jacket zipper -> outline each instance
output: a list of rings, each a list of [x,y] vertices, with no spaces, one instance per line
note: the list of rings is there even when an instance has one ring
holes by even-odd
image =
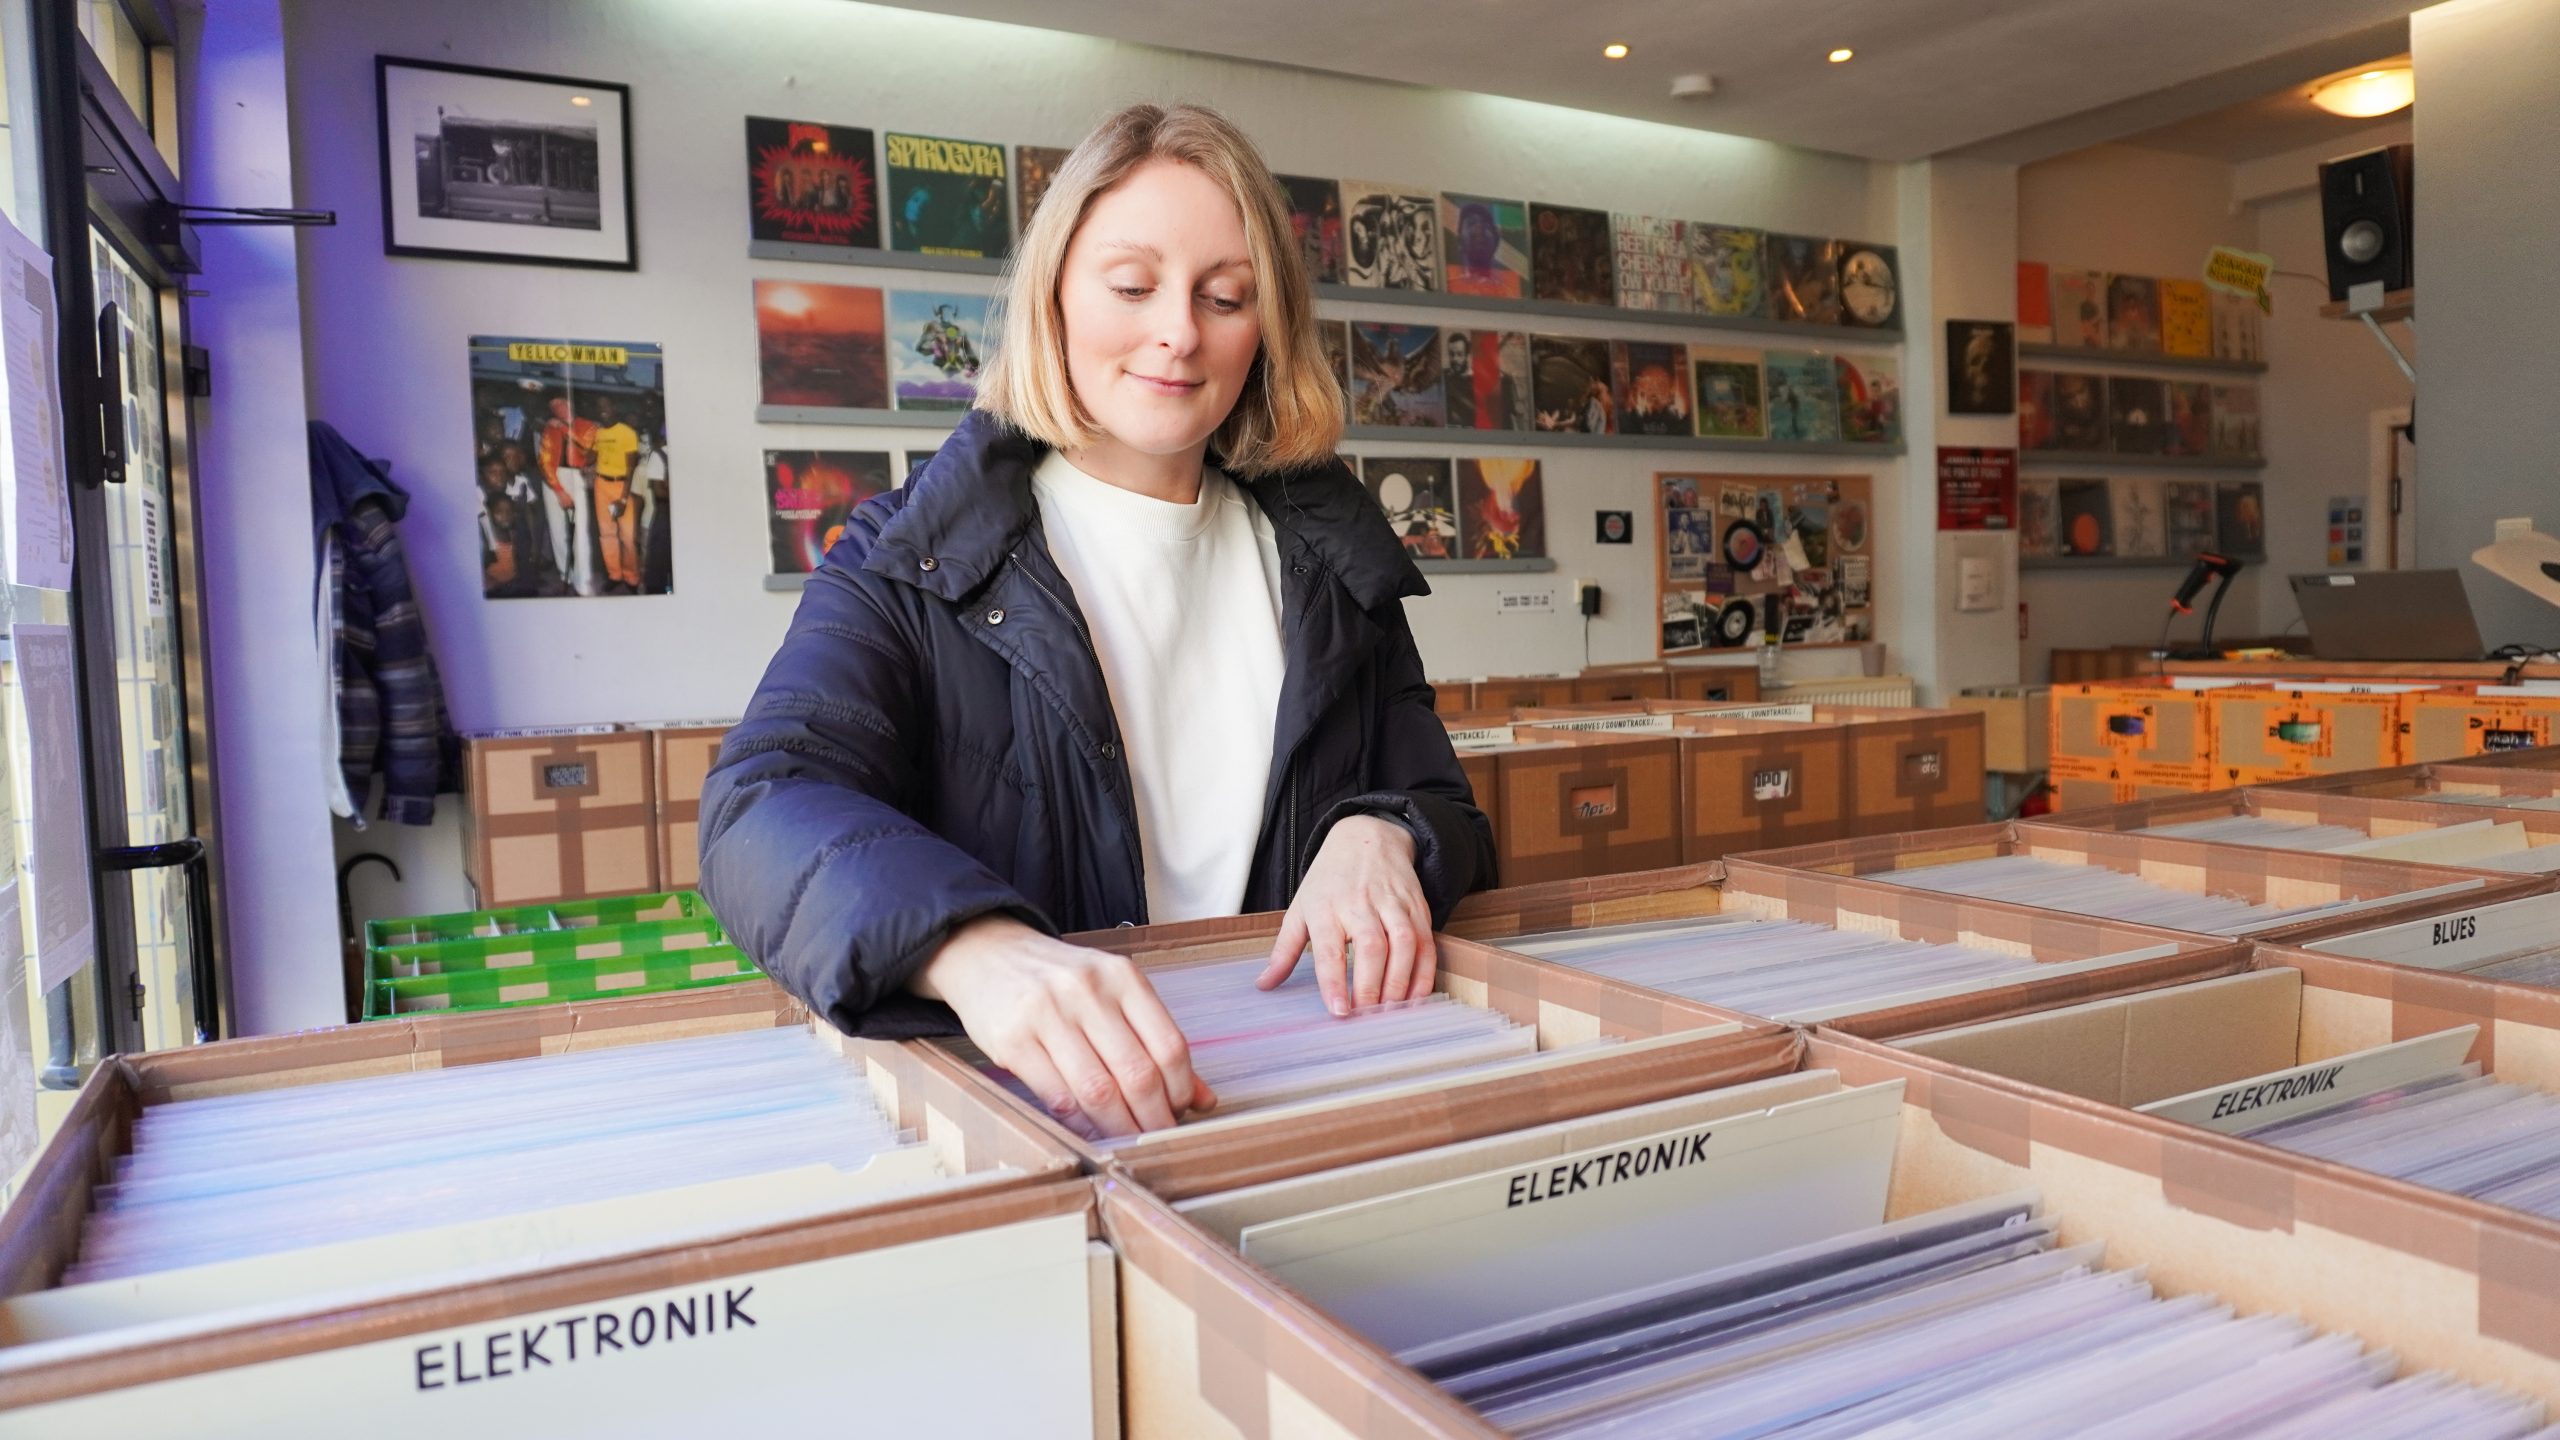
[[[1021,562],[1019,552],[1014,550],[1007,556],[1023,576],[1068,618],[1086,647],[1088,657],[1099,671],[1098,653],[1089,630],[1079,611],[1065,602]],[[1137,891],[1143,911],[1146,896],[1144,862],[1138,839],[1138,826],[1133,796],[1116,789],[1113,796],[1122,806],[1128,856],[1137,880]],[[1125,756],[1121,756],[1119,774],[1125,780],[1127,773]]]

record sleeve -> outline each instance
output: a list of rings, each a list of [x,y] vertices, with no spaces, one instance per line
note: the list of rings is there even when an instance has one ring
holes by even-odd
[[[2218,292],[2211,293],[2210,302],[2213,330],[2212,355],[2218,359],[2251,362],[2263,361],[2263,314],[2253,298]]]
[[[1950,414],[2005,415],[2015,410],[2015,364],[2014,327],[2006,322],[1979,320],[1950,320],[1945,323],[1949,373],[1948,404]]]
[[[2164,455],[2202,458],[2210,453],[2212,436],[2211,417],[2211,383],[2198,381],[2170,381],[2165,384],[2167,411]]]
[[[1766,437],[1761,358],[1757,350],[1729,348],[1691,347],[1698,435],[1711,437],[1760,439]]]
[[[1350,413],[1351,382],[1349,366],[1350,348],[1349,324],[1344,321],[1319,319],[1316,323],[1319,341],[1323,349],[1327,363],[1335,376],[1345,402],[1346,416]]]
[[[1541,432],[1614,433],[1617,413],[1610,348],[1607,341],[1571,337],[1536,335],[1530,341],[1535,428]]]
[[[1279,174],[1276,178],[1288,206],[1292,228],[1311,281],[1320,284],[1340,284],[1345,282],[1343,219],[1341,192],[1336,180]]]
[[[1899,329],[1898,255],[1894,246],[1840,241],[1840,292],[1843,323],[1859,327]]]
[[[2212,355],[2212,319],[2209,292],[2201,281],[2186,279],[2162,279],[2157,283],[2160,314],[2161,347],[2164,353],[2175,356],[2202,358]]]
[[[2021,368],[2018,373],[2019,388],[2018,401],[2020,447],[2024,452],[2058,448],[2053,372]]]
[[[764,453],[772,568],[774,575],[812,574],[836,541],[855,507],[893,487],[888,452],[768,450]]]
[[[1707,632],[1716,612],[1714,608],[1715,597],[1702,592],[1665,590],[1660,596],[1660,652],[1666,655],[1703,650],[1707,644]]]
[[[2058,544],[2061,555],[2077,558],[2106,557],[2115,554],[2112,542],[2113,512],[2107,480],[2100,478],[2061,478],[2057,485]]]
[[[886,408],[889,402],[884,336],[884,296],[877,288],[761,279],[753,285],[758,341],[761,404],[834,408]]]
[[[1829,239],[1774,234],[1768,235],[1769,253],[1770,317],[1796,323],[1835,325],[1842,323],[1838,243]]]
[[[2052,376],[2054,442],[2051,448],[2068,451],[2100,452],[2108,450],[2109,412],[2106,381],[2102,375],[2076,372],[2054,372]]]
[[[2120,558],[2135,559],[2161,558],[2168,555],[2164,482],[2157,477],[2118,477],[2111,478],[2108,483],[2112,507],[2112,537],[2115,554]]]
[[[2216,458],[2257,459],[2261,453],[2257,386],[2245,384],[2216,385],[2211,390],[2211,452]]]
[[[2016,268],[2017,340],[2029,343],[2051,343],[2055,337],[2053,300],[2049,267],[2041,262],[2020,261]]]
[[[900,252],[1003,260],[1010,254],[1007,158],[1002,145],[892,132],[884,136],[886,188],[892,249]]]
[[[1878,352],[1842,353],[1834,357],[1835,379],[1839,394],[1841,439],[1857,443],[1898,444],[1902,438],[1898,362],[1891,355]]]
[[[1360,462],[1365,483],[1409,554],[1418,559],[1454,559],[1458,554],[1458,527],[1454,502],[1452,462],[1445,458],[1384,457],[1368,456]]]
[[[2107,344],[2107,275],[2091,270],[2055,268],[2051,271],[2052,283],[2051,311],[2057,344],[2103,349]]]
[[[1441,247],[1436,196],[1373,182],[1343,181],[1346,283],[1357,287],[1428,291],[1441,289]]]
[[[2021,476],[2018,483],[2020,553],[2022,557],[2054,557],[2060,554],[2058,493],[2055,478],[2047,476]]]
[[[1651,311],[1685,312],[1695,309],[1687,269],[1687,256],[1682,221],[1627,214],[1611,215],[1618,306],[1622,308]]]
[[[2216,488],[2218,548],[2225,554],[2242,557],[2263,556],[2265,539],[2263,484],[2256,481],[2220,481]]]
[[[2111,349],[2141,353],[2158,353],[2161,349],[2160,305],[2157,282],[2148,276],[2114,275],[2109,278],[2107,293],[2108,312],[2107,343]]]
[[[1832,357],[1818,352],[1772,350],[1764,353],[1764,390],[1770,440],[1813,443],[1834,442],[1841,440],[1839,396]]]
[[[1529,208],[1531,231],[1531,262],[1534,299],[1612,307],[1617,300],[1613,266],[1614,242],[1607,212],[1532,202]]]
[[[1017,145],[1015,149],[1017,216],[1017,234],[1025,233],[1041,200],[1071,151],[1064,148]]]
[[[2217,516],[2213,482],[2201,480],[2168,480],[2163,487],[2166,532],[2164,554],[2182,558],[2215,549],[2217,544]]]
[[[1443,354],[1438,327],[1362,321],[1350,325],[1350,373],[1354,425],[1439,427],[1445,424],[1446,404],[1441,367]]]
[[[2117,375],[2106,378],[2110,445],[2115,453],[2131,455],[2160,455],[2166,453],[2169,429],[2165,383],[2157,379]]]
[[[1694,433],[1687,346],[1675,343],[1620,341],[1612,343],[1613,386],[1618,404],[1618,433],[1653,435],[1689,435]]]
[[[1519,332],[1449,329],[1443,331],[1448,426],[1454,428],[1525,431],[1533,428],[1530,415],[1531,389],[1528,336]]]
[[[890,293],[888,314],[890,375],[896,408],[903,410],[967,410],[974,402],[977,383],[992,345],[987,328],[988,299],[985,295],[902,291]]]
[[[1720,317],[1755,318],[1768,314],[1768,289],[1766,281],[1766,237],[1757,230],[1683,222],[1691,310]]]
[[[1529,244],[1526,206],[1522,201],[1445,193],[1438,198],[1448,293],[1518,299],[1527,293]]]
[[[746,120],[752,238],[761,241],[879,249],[880,231],[872,130],[751,116]]]
[[[1463,558],[1480,560],[1542,558],[1546,555],[1541,467],[1537,460],[1519,457],[1468,457],[1456,462],[1459,506],[1458,532]]]

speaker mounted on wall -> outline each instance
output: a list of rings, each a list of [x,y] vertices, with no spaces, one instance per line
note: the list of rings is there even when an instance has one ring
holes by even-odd
[[[2386,291],[2407,290],[2414,285],[2412,184],[2414,147],[2404,143],[2342,158],[2319,166],[2325,256],[2331,300],[2345,301],[2352,287],[2379,281]]]

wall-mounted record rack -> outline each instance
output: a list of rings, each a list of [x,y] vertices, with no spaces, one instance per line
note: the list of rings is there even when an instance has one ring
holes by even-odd
[[[2037,450],[2018,453],[2021,470],[2076,469],[2148,468],[2204,470],[2262,470],[2267,462],[2263,456],[2233,457],[2124,454],[2110,451],[2077,451]]]
[[[2265,362],[2115,350],[2046,342],[2020,342],[2016,349],[2021,360],[2034,359],[2074,362],[2074,368],[2160,370],[2246,375],[2265,374],[2269,368]]]

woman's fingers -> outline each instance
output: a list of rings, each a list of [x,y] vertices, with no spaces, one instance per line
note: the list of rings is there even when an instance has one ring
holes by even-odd
[[[1268,991],[1286,980],[1295,967],[1309,940],[1308,925],[1294,905],[1285,916],[1268,965],[1256,982],[1258,988]]]
[[[1140,1127],[1123,1095],[1119,1081],[1077,1022],[1063,1015],[1051,1017],[1041,1028],[1041,1042],[1056,1066],[1070,1098],[1096,1130],[1106,1137],[1137,1134]]]
[[[1413,998],[1417,993],[1412,987],[1418,949],[1416,929],[1400,904],[1392,903],[1382,909],[1379,918],[1386,935],[1387,957],[1380,997],[1386,1002],[1398,1002]]]
[[[1373,1007],[1382,1002],[1385,980],[1391,966],[1392,956],[1388,930],[1379,914],[1365,908],[1346,918],[1346,956],[1351,972],[1355,1003],[1361,1008]]]
[[[1076,1133],[1088,1139],[1099,1138],[1092,1123],[1085,1117],[1069,1086],[1037,1037],[1033,1036],[1007,1046],[1001,1055],[990,1051],[990,1056],[1030,1089],[1051,1116]]]
[[[1329,1012],[1337,1016],[1347,1016],[1353,1009],[1346,971],[1345,938],[1335,917],[1324,912],[1309,918],[1309,950],[1313,955],[1320,993]]]
[[[1132,987],[1121,998],[1121,1007],[1131,1029],[1149,1052],[1162,1079],[1163,1090],[1175,1111],[1206,1109],[1215,1106],[1216,1096],[1192,1068],[1187,1041],[1169,1011],[1140,974],[1132,973]]]

